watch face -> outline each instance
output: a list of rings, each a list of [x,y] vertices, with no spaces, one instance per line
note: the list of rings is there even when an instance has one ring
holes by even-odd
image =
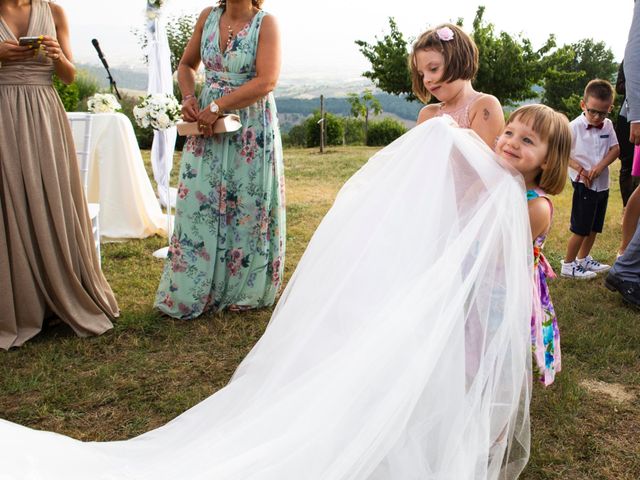
[[[219,106],[214,102],[212,102],[210,106],[210,111],[213,113],[218,113],[219,109]]]

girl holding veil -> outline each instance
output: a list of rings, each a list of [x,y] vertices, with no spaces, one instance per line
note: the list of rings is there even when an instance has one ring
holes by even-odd
[[[0,421],[0,450],[10,458],[0,469],[12,479],[123,480],[223,479],[228,480],[400,480],[421,479],[448,480],[515,479],[521,472],[529,456],[529,405],[531,382],[532,243],[523,175],[499,158],[473,130],[458,127],[447,117],[428,119],[373,156],[341,189],[334,204],[317,229],[279,301],[265,333],[238,368],[228,385],[164,426],[127,441],[90,444]]]

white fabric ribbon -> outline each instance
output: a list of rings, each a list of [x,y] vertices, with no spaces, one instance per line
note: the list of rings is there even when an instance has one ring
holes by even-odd
[[[161,14],[161,7],[152,2],[148,2],[147,7],[148,62],[149,72],[148,94],[162,93],[173,94],[173,78],[170,59],[171,54],[165,29]],[[177,133],[176,127],[172,127],[167,130],[155,130],[151,154],[151,159],[154,178],[158,186],[158,193],[161,204],[175,206],[175,192],[171,196],[170,191],[169,178],[173,163],[173,155]]]

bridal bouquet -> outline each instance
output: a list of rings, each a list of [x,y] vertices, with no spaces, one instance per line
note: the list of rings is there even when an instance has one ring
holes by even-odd
[[[174,126],[181,118],[181,106],[175,97],[171,94],[149,94],[140,101],[133,109],[134,116],[138,125],[143,128],[151,127],[157,130],[164,130]]]
[[[89,112],[94,113],[112,113],[121,110],[121,105],[113,94],[103,94],[97,93],[90,97],[87,101],[87,107]]]

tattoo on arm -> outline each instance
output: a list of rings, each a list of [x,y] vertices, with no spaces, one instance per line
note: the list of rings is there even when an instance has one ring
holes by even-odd
[[[486,122],[487,121],[490,115],[490,111],[489,113],[488,109],[484,108],[483,113],[483,118]]]

